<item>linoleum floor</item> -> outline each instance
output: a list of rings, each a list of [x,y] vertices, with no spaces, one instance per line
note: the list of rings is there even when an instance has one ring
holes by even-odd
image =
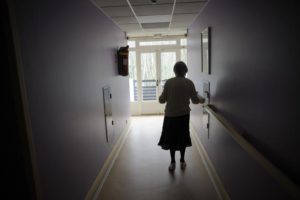
[[[174,173],[170,173],[168,170],[170,159],[169,151],[162,150],[157,144],[160,137],[163,120],[163,116],[144,116],[142,117],[132,117],[132,130],[129,134],[114,165],[103,186],[98,198],[100,200],[217,200],[218,196],[210,180],[206,170],[197,151],[195,145],[186,149],[186,154],[185,158],[187,165],[185,170],[181,170],[179,164],[180,154],[176,151],[176,159],[177,165]]]

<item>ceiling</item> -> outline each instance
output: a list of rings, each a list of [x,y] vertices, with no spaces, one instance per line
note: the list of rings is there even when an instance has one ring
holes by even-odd
[[[128,37],[157,36],[155,37],[170,35],[183,35],[187,33],[187,29],[204,6],[209,0],[91,0],[95,5],[124,31]]]

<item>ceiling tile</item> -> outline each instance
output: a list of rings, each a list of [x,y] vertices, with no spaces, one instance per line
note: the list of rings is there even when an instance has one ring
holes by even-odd
[[[173,17],[172,18],[171,27],[164,26],[167,28],[152,28],[154,23],[165,22],[169,22],[173,7],[174,0],[157,0],[157,4],[152,4],[150,0],[129,0],[138,18],[141,23],[147,23],[144,29],[141,28],[137,20],[131,10],[126,0],[91,0],[109,17],[124,31],[129,35],[152,36],[155,34],[172,35],[180,34],[184,34],[187,32],[187,28],[193,21],[202,8],[203,5],[209,1],[205,0],[176,0],[176,4]]]
[[[141,28],[139,24],[126,24],[122,25],[119,25],[120,28],[124,31],[132,31],[141,30]]]
[[[199,13],[199,12],[201,9],[205,4],[204,2],[200,2],[198,3],[178,3],[176,4],[174,14],[184,14],[195,13]]]
[[[172,22],[171,24],[171,28],[174,27],[184,27],[186,28],[190,25],[185,22]]]
[[[127,24],[138,23],[138,22],[135,17],[112,17],[112,20],[116,22],[116,23],[120,25],[123,24]]]
[[[160,15],[170,15],[172,12],[172,4],[165,4],[163,5],[153,5],[137,6],[133,6],[133,8],[137,16],[143,16]]]
[[[171,15],[154,15],[152,16],[139,16],[138,19],[140,23],[147,23],[162,22],[170,22],[171,20]]]
[[[197,15],[198,14],[175,14],[174,16],[173,14],[172,22],[185,22],[189,23],[193,21]]]
[[[124,6],[122,7],[105,7],[101,8],[106,14],[112,17],[121,17],[126,16],[126,17],[130,16],[134,16],[130,8],[128,7],[130,6]]]

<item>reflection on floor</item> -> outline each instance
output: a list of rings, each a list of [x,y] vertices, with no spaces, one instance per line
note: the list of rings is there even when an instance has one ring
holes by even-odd
[[[195,145],[186,149],[186,158],[187,166],[185,170],[181,170],[179,164],[179,152],[176,152],[176,159],[177,165],[174,173],[168,172],[168,167],[170,160],[169,151],[162,150],[157,144],[160,136],[163,119],[163,116],[148,116],[144,117],[132,117],[132,131],[129,135],[102,189],[98,198],[100,200],[197,200],[216,200],[218,197],[200,158]]]

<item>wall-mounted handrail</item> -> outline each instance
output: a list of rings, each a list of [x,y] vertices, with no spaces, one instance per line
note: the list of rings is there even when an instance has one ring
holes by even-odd
[[[290,195],[297,199],[300,199],[300,191],[299,186],[292,181],[282,172],[263,155],[252,145],[239,133],[235,127],[231,124],[222,116],[211,108],[210,105],[206,105],[202,107],[207,113],[218,121],[224,127],[226,131],[244,150],[262,166],[267,172],[285,188]]]

